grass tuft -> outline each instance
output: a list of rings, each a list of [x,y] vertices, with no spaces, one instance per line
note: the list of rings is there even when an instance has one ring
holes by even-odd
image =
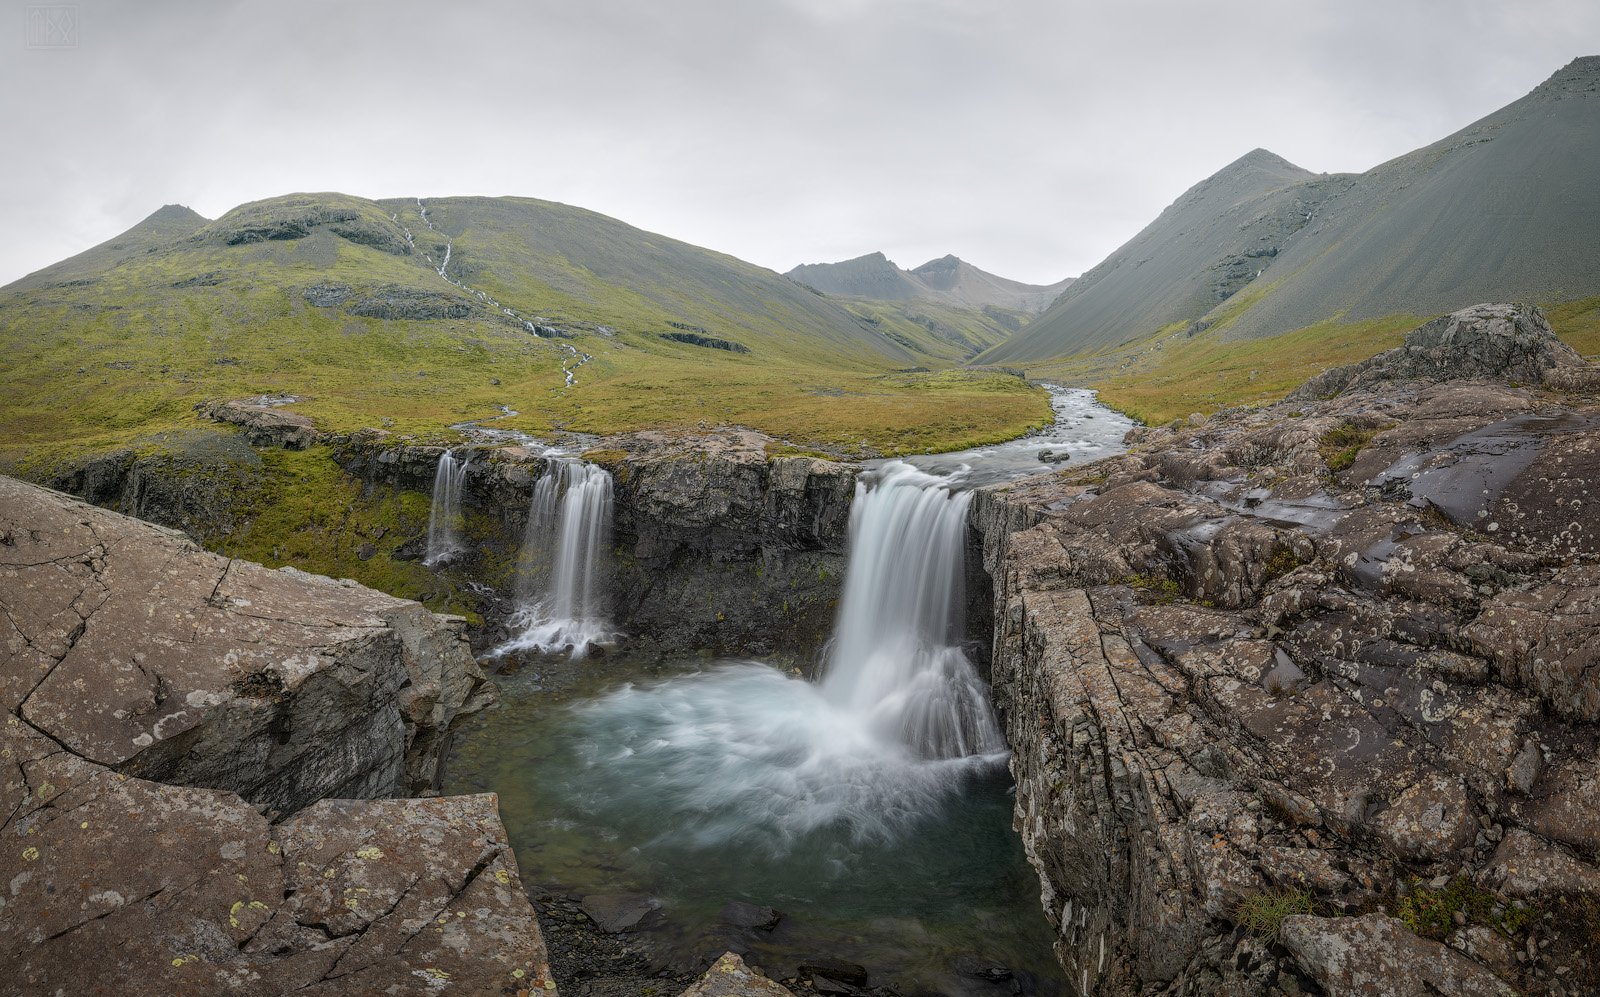
[[[1288,916],[1314,913],[1314,901],[1311,893],[1303,890],[1277,889],[1254,894],[1243,899],[1235,909],[1234,917],[1237,924],[1255,936],[1274,939],[1278,938],[1284,921]]]

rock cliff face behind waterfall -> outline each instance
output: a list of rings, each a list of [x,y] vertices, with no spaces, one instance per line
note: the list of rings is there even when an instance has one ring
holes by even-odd
[[[1129,455],[980,494],[974,508],[995,582],[994,691],[1014,753],[1017,825],[1038,871],[1068,977],[1093,994],[1293,993],[1312,984],[1331,994],[1586,994],[1600,988],[1600,727],[1600,520],[1590,507],[1600,472],[1600,408],[1592,394],[1513,386],[1462,360],[1430,371],[1468,368],[1479,380],[1418,381],[1412,368],[1364,377],[1346,394],[1223,413],[1204,423],[1138,431]],[[1456,315],[1457,342],[1500,341],[1529,331],[1505,305]],[[1292,901],[1275,943],[1235,927],[1275,897]],[[1439,348],[1437,330],[1423,329],[1416,347]],[[1528,356],[1522,346],[1489,355]]]
[[[604,439],[584,457],[608,470],[614,483],[609,603],[618,629],[671,653],[788,654],[807,660],[829,631],[845,568],[845,548],[856,467],[813,457],[768,455],[769,438],[746,430],[707,434],[647,432]],[[463,508],[483,518],[478,542],[501,560],[512,560],[523,543],[531,497],[547,461],[541,453],[522,446],[456,448],[474,455],[460,491]],[[382,432],[367,432],[344,439],[334,452],[345,470],[376,488],[430,489],[443,448],[408,445]],[[489,578],[490,565],[476,566],[470,553],[452,564],[466,577],[511,587],[513,580]]]

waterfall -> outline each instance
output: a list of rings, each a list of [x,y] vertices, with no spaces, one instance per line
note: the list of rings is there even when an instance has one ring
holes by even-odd
[[[461,521],[460,494],[471,458],[458,461],[448,448],[440,457],[435,474],[424,564],[429,567],[442,565],[464,549],[460,537]]]
[[[899,461],[858,477],[850,524],[850,554],[835,634],[830,646],[822,694],[836,705],[859,716],[881,737],[898,741],[919,757],[935,759],[991,754],[1006,751],[984,684],[962,648],[966,531],[971,492],[952,491],[949,479],[933,476]]]
[[[516,593],[520,608],[513,622],[522,631],[494,653],[531,650],[547,653],[569,649],[574,657],[584,656],[591,644],[605,644],[617,636],[606,616],[606,557],[612,514],[612,477],[605,469],[575,459],[551,456],[534,489],[519,563]]]

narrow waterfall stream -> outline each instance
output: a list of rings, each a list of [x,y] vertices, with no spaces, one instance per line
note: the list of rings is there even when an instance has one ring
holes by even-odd
[[[447,449],[440,457],[434,480],[425,553],[423,563],[430,568],[440,566],[462,550],[461,529],[462,524],[461,491],[471,458],[457,459],[452,451]]]
[[[1037,881],[1012,830],[1008,754],[983,682],[962,646],[968,493],[951,487],[951,479],[893,462],[861,474],[851,515],[849,564],[836,624],[820,682],[753,661],[667,661],[613,652],[601,665],[531,667],[498,680],[507,705],[462,739],[448,770],[450,791],[495,790],[528,880],[583,894],[647,893],[661,904],[666,923],[646,936],[665,967],[687,969],[733,945],[775,976],[792,972],[809,957],[840,957],[871,967],[874,981],[903,993],[994,994],[1061,992]],[[567,511],[600,499],[583,491],[582,465],[570,464],[540,479],[528,534],[561,536],[550,574],[543,576],[522,645],[548,647],[568,619],[580,618],[584,573],[568,574],[563,552],[587,548],[591,537],[568,534]],[[718,923],[718,908],[734,899],[772,906],[785,914],[776,931],[741,933]],[[1010,971],[1003,981],[973,978],[973,960]]]
[[[517,569],[517,612],[512,624],[520,633],[492,652],[497,656],[519,651],[553,652],[568,651],[575,658],[585,656],[591,647],[608,645],[617,635],[608,618],[605,578],[613,500],[613,481],[608,471],[577,459],[551,455],[535,486]]]

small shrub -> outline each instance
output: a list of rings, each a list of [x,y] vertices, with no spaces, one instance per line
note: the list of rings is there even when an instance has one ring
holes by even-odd
[[[1352,466],[1363,448],[1378,434],[1392,428],[1392,424],[1363,429],[1347,423],[1325,433],[1321,439],[1319,449],[1331,473],[1338,473]]]
[[[1507,936],[1513,936],[1523,931],[1535,917],[1533,910],[1503,900],[1493,893],[1481,888],[1465,877],[1460,877],[1440,889],[1421,886],[1420,880],[1412,879],[1413,889],[1406,895],[1398,898],[1394,906],[1394,914],[1412,933],[1442,941],[1456,927],[1455,917],[1458,912],[1469,922],[1485,925]]]
[[[1267,581],[1274,580],[1287,574],[1299,567],[1303,563],[1292,546],[1280,546],[1265,563],[1265,577]]]
[[[1283,923],[1288,916],[1314,913],[1314,902],[1311,893],[1303,890],[1277,889],[1254,894],[1243,899],[1235,910],[1235,922],[1249,932],[1260,937],[1277,939]]]
[[[1124,579],[1124,583],[1146,594],[1150,600],[1158,604],[1169,604],[1177,600],[1181,595],[1181,588],[1177,581],[1169,577],[1141,574],[1134,574]]]

